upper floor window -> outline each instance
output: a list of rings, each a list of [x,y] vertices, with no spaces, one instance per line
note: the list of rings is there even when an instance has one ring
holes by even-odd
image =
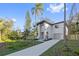
[[[59,25],[55,24],[55,28],[58,28],[58,26]]]

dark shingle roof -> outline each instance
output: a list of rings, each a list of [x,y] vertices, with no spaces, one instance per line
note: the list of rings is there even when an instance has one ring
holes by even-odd
[[[37,25],[45,22],[51,25],[54,23],[54,22],[47,18],[42,18],[42,20],[38,22],[37,21]]]
[[[65,21],[56,22],[55,24],[53,21],[52,21],[48,19],[44,19],[42,20],[38,22],[37,21],[37,25],[38,25],[45,22],[51,25],[62,23]]]

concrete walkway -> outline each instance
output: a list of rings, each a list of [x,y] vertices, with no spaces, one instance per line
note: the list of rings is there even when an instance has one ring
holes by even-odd
[[[37,45],[24,49],[17,52],[15,52],[11,54],[7,55],[8,56],[39,56],[40,55],[47,50],[61,40],[49,40],[51,41],[47,41],[43,43]]]

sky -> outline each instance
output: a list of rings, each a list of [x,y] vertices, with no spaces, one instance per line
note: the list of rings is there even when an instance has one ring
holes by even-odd
[[[35,5],[36,4],[28,3],[0,3],[0,18],[9,18],[15,21],[14,25],[15,29],[18,27],[23,31],[24,29],[25,19],[26,11],[29,10],[31,19],[33,24],[34,22],[34,18],[35,20],[34,15],[31,14],[31,10]],[[55,22],[63,21],[64,17],[63,19],[64,15],[64,5],[60,3],[55,4],[54,2],[54,4],[50,3],[52,4],[46,3],[45,2],[43,9],[44,7],[44,11],[42,16],[40,17],[47,18],[48,18],[54,22]],[[67,15],[67,19],[70,14],[72,4],[65,4],[67,5],[66,9]],[[79,12],[79,4],[76,4],[76,7]],[[76,12],[76,11],[75,10],[75,12]]]

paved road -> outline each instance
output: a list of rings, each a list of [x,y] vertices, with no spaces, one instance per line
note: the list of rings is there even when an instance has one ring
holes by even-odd
[[[54,45],[59,41],[61,40],[49,40],[51,41],[47,41],[43,43],[37,45],[24,49],[17,52],[15,52],[11,54],[7,55],[8,56],[39,56],[40,55],[47,50]]]

